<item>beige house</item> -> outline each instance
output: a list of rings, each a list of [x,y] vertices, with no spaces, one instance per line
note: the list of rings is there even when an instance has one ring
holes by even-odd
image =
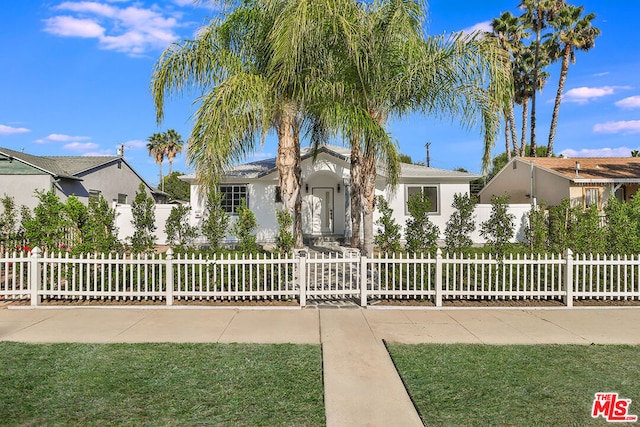
[[[569,199],[572,206],[582,206],[586,208],[596,204],[601,211],[611,197],[627,201],[637,193],[640,182],[640,158],[631,157],[625,158],[551,158],[515,157],[479,192],[480,203],[490,203],[492,195],[510,194],[510,203],[537,203],[544,202],[549,206],[558,205],[564,199]]]

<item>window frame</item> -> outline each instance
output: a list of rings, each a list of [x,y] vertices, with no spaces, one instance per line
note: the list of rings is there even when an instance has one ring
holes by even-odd
[[[583,188],[583,207],[585,210],[590,208],[591,206],[595,204],[598,210],[602,209],[601,208],[601,202],[600,187],[588,186],[584,187]],[[587,194],[588,192],[592,192],[595,191],[595,194],[596,198],[595,203],[589,203],[588,202],[588,198]]]
[[[435,189],[435,210],[430,211],[427,215],[440,215],[441,213],[440,207],[441,203],[440,199],[441,197],[440,188],[440,184],[419,184],[405,184],[405,197],[404,203],[405,211],[405,215],[410,215],[408,208],[408,203],[410,196],[410,188],[420,188],[423,193],[425,188],[430,188]],[[433,210],[433,200],[430,198],[432,205]]]
[[[247,208],[250,204],[248,188],[248,184],[244,183],[225,183],[223,184],[219,184],[217,190],[219,193],[224,194],[224,198],[221,201],[221,206],[228,215],[237,216],[237,208],[240,204],[243,197],[246,201]],[[231,187],[231,200],[227,203],[227,197],[228,191],[223,191],[223,189],[227,189]],[[245,196],[241,196],[243,192]]]

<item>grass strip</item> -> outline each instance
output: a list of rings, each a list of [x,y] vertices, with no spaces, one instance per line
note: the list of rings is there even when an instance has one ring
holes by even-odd
[[[388,345],[390,354],[425,424],[431,426],[479,426],[484,425],[551,426],[582,426],[607,424],[602,417],[595,419],[590,416],[595,392],[618,392],[621,398],[632,399],[629,414],[640,415],[640,347],[636,346],[595,345],[588,346],[570,345],[503,346],[477,345],[444,345],[423,344],[419,345]]]
[[[325,425],[324,415],[321,350],[319,346],[282,344],[32,344],[0,342],[0,411],[3,425],[230,425],[236,426]]]

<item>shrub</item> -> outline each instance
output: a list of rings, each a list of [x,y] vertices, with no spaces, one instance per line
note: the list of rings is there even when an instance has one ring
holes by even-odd
[[[279,227],[278,235],[276,237],[276,249],[282,254],[286,254],[290,253],[295,243],[295,238],[292,232],[292,227],[294,219],[290,212],[283,210],[276,210],[276,217]]]
[[[191,206],[183,205],[182,204],[173,207],[167,220],[165,226],[165,232],[167,236],[167,240],[170,245],[183,249],[192,244],[197,235],[197,228],[189,224],[189,214],[191,210]]]
[[[547,209],[546,204],[543,202],[536,206],[532,206],[529,216],[529,224],[526,231],[527,239],[530,250],[534,252],[539,252],[544,251],[548,248],[549,230],[549,225],[548,218],[546,214]]]
[[[450,217],[446,224],[445,233],[445,246],[450,251],[459,251],[467,249],[471,247],[473,243],[469,235],[475,230],[475,224],[473,215],[475,207],[475,202],[472,197],[467,194],[454,194],[454,201],[452,205],[455,211]]]
[[[492,247],[498,256],[502,256],[507,248],[510,240],[514,235],[514,225],[515,215],[508,212],[508,207],[510,196],[507,194],[500,196],[495,195],[491,197],[492,208],[490,218],[486,221],[482,223],[480,231],[482,235]]]
[[[246,206],[246,201],[243,197],[241,204],[237,209],[237,217],[232,227],[232,233],[238,240],[237,249],[244,253],[257,253],[259,249],[257,243],[256,235],[253,234],[257,227],[257,223],[254,213]]]
[[[437,248],[437,241],[440,232],[438,227],[429,220],[429,213],[431,204],[428,196],[425,193],[421,192],[408,199],[408,209],[411,217],[407,220],[405,233],[407,245],[407,251],[411,253],[428,252],[434,254]]]
[[[152,233],[156,230],[155,223],[155,219],[154,202],[152,198],[147,196],[144,185],[141,183],[132,204],[132,211],[133,219],[131,222],[134,227],[134,233],[131,239],[131,251],[134,253],[139,253],[152,251],[154,246],[155,237]]]
[[[377,202],[377,207],[381,214],[381,217],[377,220],[375,224],[378,228],[377,232],[374,238],[375,245],[385,254],[393,254],[399,252],[401,248],[400,241],[401,236],[400,231],[400,226],[393,217],[393,210],[389,207],[388,203],[384,197],[378,195]]]
[[[216,252],[220,250],[223,241],[227,233],[230,218],[226,211],[222,207],[221,203],[224,195],[211,188],[207,193],[204,212],[204,219],[201,228],[202,235],[206,237],[212,250]]]

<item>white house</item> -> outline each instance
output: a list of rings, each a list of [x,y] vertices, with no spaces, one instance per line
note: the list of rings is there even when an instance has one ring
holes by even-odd
[[[302,165],[302,221],[303,235],[307,240],[319,237],[326,237],[341,241],[351,236],[350,221],[350,150],[344,147],[324,145],[318,149],[315,158],[310,147],[301,149]],[[407,202],[411,195],[423,191],[430,197],[432,213],[431,219],[440,229],[442,238],[446,223],[453,211],[452,205],[455,193],[469,194],[469,182],[476,179],[478,175],[402,163],[399,184],[393,188],[388,187],[384,168],[379,167],[376,183],[376,195],[383,195],[388,201],[397,223],[404,226],[408,217]],[[254,213],[259,224],[257,235],[259,243],[274,242],[277,231],[276,210],[281,208],[277,195],[278,176],[274,158],[240,165],[233,168],[222,178],[219,190],[226,196],[223,202],[226,211],[232,215],[242,198],[246,199],[248,206]],[[192,223],[199,224],[203,215],[204,197],[200,193],[194,174],[180,177],[191,184]],[[376,210],[374,220],[380,215]]]

